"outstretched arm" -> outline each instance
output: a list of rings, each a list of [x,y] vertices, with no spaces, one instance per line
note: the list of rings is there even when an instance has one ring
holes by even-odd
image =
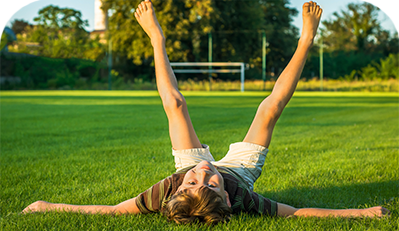
[[[103,205],[76,205],[57,203],[51,203],[44,201],[37,201],[33,203],[24,209],[21,213],[50,212],[48,211],[64,212],[71,212],[91,214],[137,214],[141,213],[137,206],[135,202],[136,198],[132,198],[121,203],[113,206]]]
[[[291,206],[281,203],[277,203],[278,211],[278,216],[290,216],[313,217],[381,217],[384,215],[389,214],[389,210],[380,206],[370,208],[362,209],[332,209],[310,208],[305,208],[297,209]]]

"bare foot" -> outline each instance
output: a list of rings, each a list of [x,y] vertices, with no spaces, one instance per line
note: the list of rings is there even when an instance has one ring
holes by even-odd
[[[322,12],[322,10],[318,4],[312,1],[304,3],[303,8],[302,16],[303,18],[303,24],[302,33],[299,41],[305,45],[309,46],[313,45],[313,40],[316,35],[320,20]]]
[[[156,17],[152,2],[149,0],[145,0],[140,3],[137,8],[134,14],[136,18],[140,25],[146,33],[150,38],[152,43],[165,40],[164,39],[164,37],[163,32]]]

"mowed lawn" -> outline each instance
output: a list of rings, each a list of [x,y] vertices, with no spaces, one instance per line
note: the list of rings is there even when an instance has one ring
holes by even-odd
[[[255,191],[271,199],[297,207],[346,208],[364,208],[381,205],[393,211],[391,216],[380,219],[304,218],[274,218],[242,214],[234,215],[230,223],[211,227],[194,225],[180,226],[168,222],[160,214],[121,216],[89,215],[67,213],[19,214],[25,207],[37,200],[78,204],[98,204],[113,205],[134,197],[162,179],[175,171],[167,124],[167,119],[157,92],[151,91],[28,91],[24,92],[1,92],[0,219],[0,230],[211,230],[395,230],[399,229],[399,93],[343,93],[297,92],[283,113],[275,129],[263,173],[255,185]],[[186,98],[193,123],[201,142],[209,145],[215,159],[221,159],[228,150],[229,144],[243,139],[259,104],[268,92],[183,92]]]

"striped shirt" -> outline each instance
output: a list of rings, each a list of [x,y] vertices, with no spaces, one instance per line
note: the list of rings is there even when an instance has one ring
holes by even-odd
[[[228,169],[219,166],[218,169],[224,179],[225,189],[228,192],[231,204],[232,213],[246,212],[254,214],[261,214],[271,216],[275,216],[277,213],[277,203],[258,194],[248,189],[248,187],[244,181],[238,176]],[[160,212],[166,205],[182,183],[185,175],[185,173],[176,173],[162,180],[137,196],[136,201],[137,206],[142,213]]]

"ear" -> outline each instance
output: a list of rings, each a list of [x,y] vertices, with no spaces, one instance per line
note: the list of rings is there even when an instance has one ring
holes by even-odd
[[[231,202],[230,201],[228,192],[225,190],[226,197],[226,201],[227,205],[231,208]]]

